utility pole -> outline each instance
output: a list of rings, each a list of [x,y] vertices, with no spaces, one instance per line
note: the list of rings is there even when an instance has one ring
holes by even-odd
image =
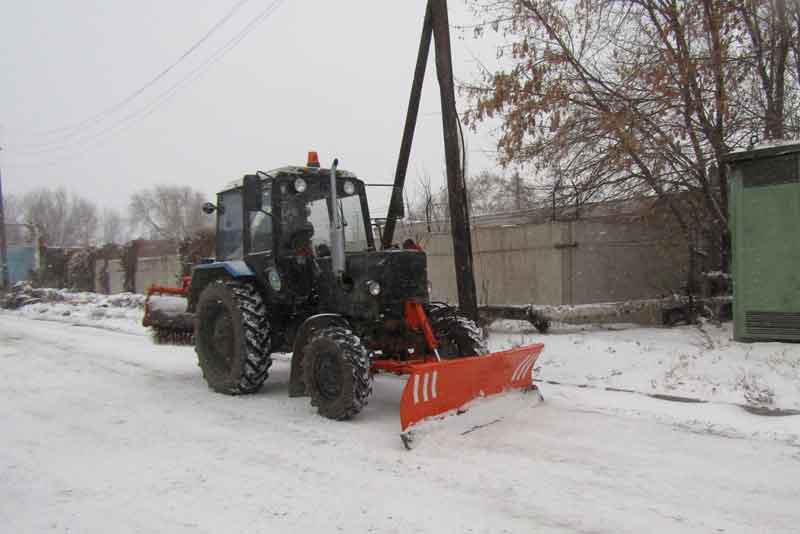
[[[477,321],[477,299],[474,278],[472,250],[466,188],[461,150],[458,117],[455,102],[455,91],[452,61],[447,0],[428,0],[403,136],[396,170],[394,188],[382,240],[383,249],[390,247],[393,241],[396,219],[403,214],[402,195],[418,112],[431,41],[434,40],[437,74],[440,90],[450,213],[450,221],[454,252],[454,259],[460,312]]]
[[[454,259],[460,312],[477,322],[478,316],[476,290],[474,278],[473,260],[467,194],[459,140],[459,126],[455,98],[454,78],[453,74],[448,9],[446,0],[429,0],[429,6],[432,16],[437,72],[440,89],[442,116],[444,135],[446,169],[448,182],[451,231],[453,241]]]
[[[4,203],[2,185],[2,168],[0,168],[0,283],[5,290],[9,287],[9,278],[7,254],[7,247],[6,232],[4,208]],[[2,152],[2,148],[0,145],[0,152]]]
[[[394,187],[387,216],[386,222],[382,237],[382,248],[389,248],[392,244],[397,219],[404,216],[403,197],[404,184],[418,115],[419,107],[433,30],[430,5],[426,9],[417,60],[408,107],[395,176]]]

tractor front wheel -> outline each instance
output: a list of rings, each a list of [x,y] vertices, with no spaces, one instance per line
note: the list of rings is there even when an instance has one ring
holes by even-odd
[[[266,380],[271,363],[269,325],[267,319],[265,305],[261,296],[251,284],[226,281],[218,281],[205,288],[198,299],[195,327],[195,348],[203,375],[210,388],[217,392],[232,395],[256,393]]]
[[[431,327],[439,343],[439,353],[442,359],[454,359],[458,358],[484,355],[488,353],[488,348],[481,330],[475,322],[465,317],[452,312],[437,313],[433,312],[430,318]]]
[[[372,379],[369,356],[361,341],[350,329],[340,326],[328,326],[314,333],[304,351],[303,371],[306,390],[311,399],[311,405],[317,407],[319,414],[330,419],[343,420],[351,418],[363,409],[372,390]]]

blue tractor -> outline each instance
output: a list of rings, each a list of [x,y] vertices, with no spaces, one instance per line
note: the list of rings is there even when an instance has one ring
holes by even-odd
[[[193,341],[203,375],[211,390],[230,395],[257,393],[268,377],[273,352],[292,352],[290,396],[310,396],[319,413],[333,419],[349,419],[363,408],[371,391],[373,373],[380,371],[410,374],[415,364],[486,354],[486,345],[478,325],[444,304],[432,304],[429,299],[426,253],[408,241],[403,248],[376,249],[364,182],[348,171],[338,170],[336,160],[330,169],[320,168],[316,157],[311,157],[307,166],[292,166],[246,176],[218,194],[216,204],[206,203],[204,212],[216,215],[216,257],[193,267],[190,281],[180,292],[186,296],[184,311],[151,295],[146,306],[145,322],[163,340],[182,336]]]

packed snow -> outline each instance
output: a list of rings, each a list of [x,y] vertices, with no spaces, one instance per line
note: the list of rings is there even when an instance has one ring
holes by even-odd
[[[150,309],[165,312],[172,312],[183,313],[187,311],[187,299],[183,297],[163,295],[152,299],[149,305]]]
[[[527,332],[511,321],[497,323],[489,344],[492,350],[500,350],[535,341],[545,341],[546,349],[539,360],[535,375],[541,379],[583,386],[627,389],[641,393],[679,396],[715,402],[735,403],[786,409],[800,409],[800,345],[785,343],[740,343],[733,341],[732,323],[717,325],[706,323],[696,326],[669,328],[644,328],[631,325],[615,325],[580,327],[562,325],[543,337],[530,328]]]
[[[52,289],[37,289],[34,296],[28,296],[29,291],[24,293],[28,303],[20,307],[16,312],[34,319],[62,322],[75,325],[100,328],[134,334],[146,335],[148,330],[141,325],[145,296],[132,293],[123,293],[112,295],[105,295],[88,292],[76,292]]]
[[[34,303],[12,312],[0,312],[0,416],[5,444],[0,450],[0,524],[3,532],[509,532],[796,532],[800,519],[800,417],[765,417],[746,412],[739,404],[789,409],[800,407],[800,345],[773,343],[743,344],[732,342],[730,325],[661,329],[618,325],[598,327],[558,327],[545,336],[506,321],[496,324],[489,341],[494,350],[535,341],[546,343],[535,373],[544,396],[516,393],[474,402],[467,413],[420,425],[412,452],[404,449],[399,438],[399,399],[404,380],[390,376],[378,377],[368,407],[352,422],[334,422],[318,417],[306,398],[288,398],[289,355],[279,355],[262,393],[236,398],[214,394],[204,385],[192,348],[155,346],[140,326],[141,304],[114,304],[101,296],[66,297],[55,304]],[[708,403],[671,402],[646,396],[655,393],[698,398]]]

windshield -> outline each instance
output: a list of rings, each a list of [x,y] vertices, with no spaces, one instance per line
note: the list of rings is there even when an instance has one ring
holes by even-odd
[[[365,230],[363,222],[364,220],[361,205],[361,200],[359,196],[355,195],[339,199],[338,200],[340,212],[345,238],[345,247],[346,251],[362,251],[368,249],[368,244]]]
[[[355,195],[337,199],[338,208],[342,220],[346,252],[365,251],[368,247],[360,196]],[[327,198],[322,198],[309,203],[309,219],[314,228],[312,243],[315,251],[321,250],[325,252],[330,246],[330,221],[328,209],[329,202]]]
[[[330,254],[330,218],[328,188],[322,187],[320,183],[310,183],[306,192],[302,194],[293,194],[288,190],[281,198],[281,213],[282,239],[284,251],[289,253],[308,246],[317,256],[326,256]],[[342,220],[346,253],[368,250],[369,245],[367,231],[365,227],[361,199],[357,191],[351,195],[346,195],[340,188],[337,207]]]

